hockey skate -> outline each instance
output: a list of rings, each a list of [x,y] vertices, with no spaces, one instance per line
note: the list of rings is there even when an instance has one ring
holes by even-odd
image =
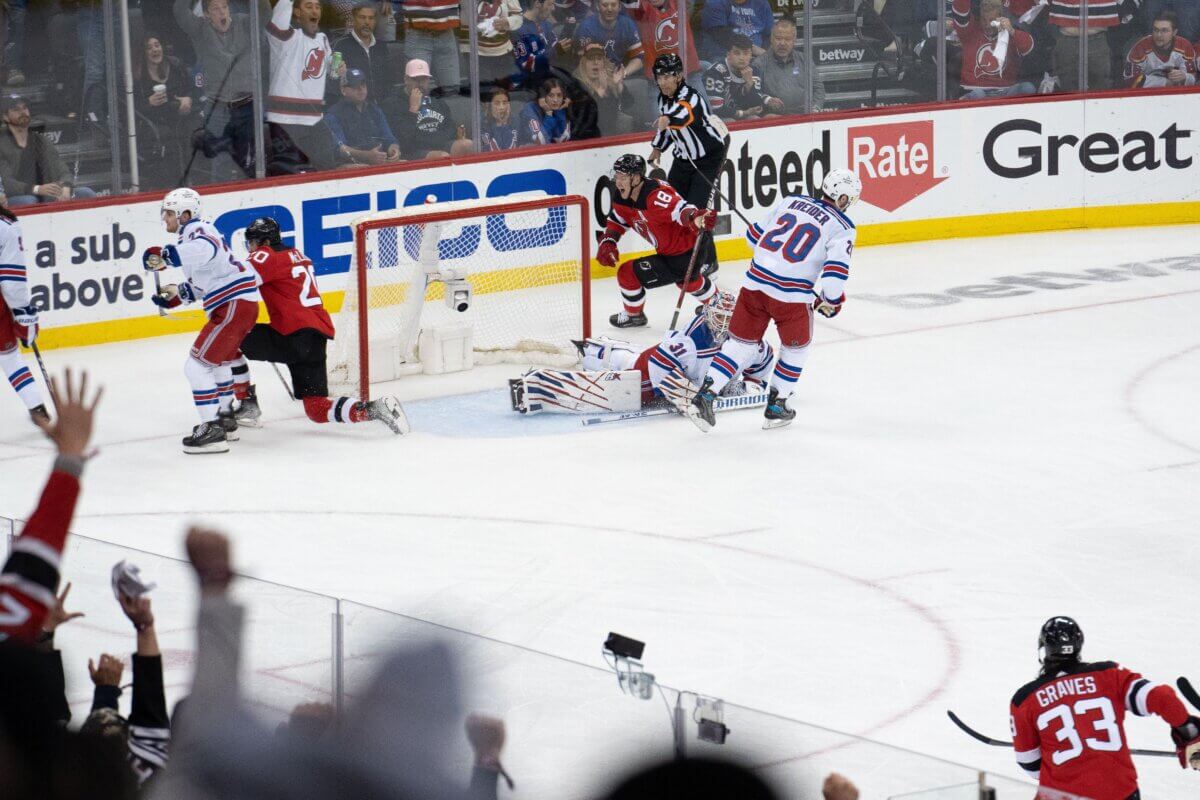
[[[44,404],[40,404],[28,410],[30,417],[34,424],[44,423],[48,424],[51,420],[48,412]]]
[[[238,433],[238,423],[235,417],[235,412],[231,409],[230,411],[218,411],[218,422],[226,434],[227,441],[231,442],[238,441],[240,437]]]
[[[237,425],[250,428],[257,428],[262,427],[260,407],[257,402],[255,385],[249,385],[247,397],[241,401],[233,412],[233,417]]]
[[[411,429],[407,418],[399,401],[395,397],[389,396],[370,401],[366,404],[366,411],[368,419],[380,421],[397,435],[409,433]]]
[[[791,423],[797,413],[787,405],[787,398],[779,398],[777,389],[772,387],[769,391],[767,405],[764,415],[763,429],[767,430],[782,427]]]
[[[692,422],[703,432],[708,432],[715,424],[715,412],[713,406],[716,396],[711,387],[713,382],[711,378],[706,377],[701,387],[692,400],[685,413]]]
[[[642,327],[648,325],[648,319],[644,313],[629,314],[628,312],[622,311],[618,313],[610,316],[610,324],[614,327],[619,328]]]
[[[182,442],[184,452],[190,454],[201,454],[229,452],[229,446],[224,428],[218,420],[204,422],[199,425],[195,426],[191,435],[183,438]]]

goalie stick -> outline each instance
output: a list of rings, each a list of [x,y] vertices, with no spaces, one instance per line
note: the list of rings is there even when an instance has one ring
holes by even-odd
[[[974,730],[960,719],[953,711],[947,710],[947,715],[953,723],[969,736],[985,744],[993,746],[1011,748],[1014,744],[1010,741],[991,738]],[[1133,755],[1177,758],[1177,754],[1173,751],[1129,748],[1129,752]]]
[[[629,412],[588,417],[580,421],[585,427],[608,423],[621,422],[636,419],[641,419],[680,413],[670,404],[665,403],[660,405]],[[718,397],[714,403],[714,411],[726,411],[738,409],[762,407],[766,404],[767,392],[754,392],[748,394],[726,397]]]

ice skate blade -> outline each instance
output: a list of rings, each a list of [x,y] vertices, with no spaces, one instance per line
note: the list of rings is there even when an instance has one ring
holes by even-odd
[[[707,433],[712,429],[713,425],[700,414],[700,411],[689,403],[684,412],[688,419],[692,421],[695,426],[702,432]]]
[[[769,430],[784,427],[792,423],[794,419],[774,419],[768,418],[763,421],[762,430]]]
[[[261,428],[263,425],[260,417],[254,418],[237,418],[237,420],[239,427],[252,428]]]
[[[197,446],[193,446],[183,445],[183,451],[186,454],[208,454],[229,452],[228,441],[223,442],[215,442],[209,445]]]

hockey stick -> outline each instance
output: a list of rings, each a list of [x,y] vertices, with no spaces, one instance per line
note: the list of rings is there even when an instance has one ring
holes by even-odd
[[[34,355],[42,375],[43,379],[56,410],[57,410],[59,403],[55,390],[47,371],[39,349],[35,341],[30,344],[30,348]]]
[[[680,292],[670,325],[668,330],[675,330],[681,311],[686,293],[686,287],[690,284],[700,250],[706,237],[711,238],[710,231],[701,231],[694,244],[690,260],[683,281],[680,285]],[[712,208],[717,187],[710,183],[710,192],[705,211]],[[722,166],[726,159],[731,140],[730,138],[726,138],[721,161]]]
[[[1200,694],[1191,683],[1188,678],[1180,676],[1177,680],[1177,685],[1180,691],[1191,705],[1200,711]]]
[[[716,182],[710,180],[685,153],[684,158],[690,163],[697,173],[717,196],[723,200],[732,212],[738,216],[747,227],[751,227],[752,223],[748,219],[726,195],[719,190],[719,174]]]
[[[947,714],[951,721],[964,732],[973,738],[987,745],[1010,748],[1014,745],[1011,741],[995,739],[984,735],[973,729],[965,723],[952,711],[947,710]],[[1129,752],[1133,755],[1177,758],[1177,754],[1173,751],[1168,751],[1130,748]]]
[[[162,292],[162,286],[158,271],[152,272],[156,295],[161,296]],[[157,310],[160,317],[167,317],[168,315],[167,311],[162,307],[156,305]]]
[[[580,424],[586,427],[600,424],[617,422],[661,416],[679,413],[676,409],[668,404],[647,408],[636,411],[590,417],[583,419]],[[764,392],[755,392],[749,394],[727,397],[718,397],[714,404],[714,411],[718,412],[739,409],[760,407],[766,404],[767,394]]]
[[[293,390],[284,377],[277,363],[273,362],[270,362],[274,370],[285,389],[290,399],[294,401],[296,400]]]

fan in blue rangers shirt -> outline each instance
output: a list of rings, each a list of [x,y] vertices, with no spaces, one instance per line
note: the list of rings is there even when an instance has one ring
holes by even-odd
[[[651,405],[662,401],[664,396],[664,380],[674,375],[676,385],[698,384],[702,381],[714,356],[718,354],[727,336],[737,297],[727,292],[719,292],[709,303],[698,307],[696,316],[686,329],[668,331],[659,344],[638,352],[628,342],[602,337],[575,342],[582,358],[581,367],[588,372],[634,370],[642,374],[642,406]],[[746,383],[764,386],[775,358],[771,345],[760,341],[757,350],[741,375]],[[743,394],[747,389],[742,381],[727,383],[722,393],[727,396]]]
[[[500,151],[514,149],[519,145],[519,128],[513,118],[510,97],[506,89],[498,87],[493,90],[487,108],[481,138],[484,151]]]
[[[826,175],[817,197],[786,195],[764,218],[765,222],[748,227],[747,237],[753,246],[752,258],[730,324],[730,333],[710,365],[702,386],[683,412],[704,432],[715,424],[713,404],[720,391],[754,359],[769,323],[774,320],[781,343],[778,359],[771,378],[763,429],[785,426],[795,418],[795,412],[786,405],[808,357],[812,336],[814,312],[832,319],[843,306],[856,229],[845,212],[861,195],[862,186],[858,177],[847,169],[833,169]]]

